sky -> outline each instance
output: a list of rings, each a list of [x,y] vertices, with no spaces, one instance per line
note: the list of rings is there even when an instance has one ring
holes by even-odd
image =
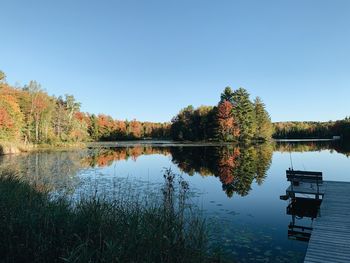
[[[224,88],[228,85],[234,89],[242,87],[248,90],[252,99],[259,95],[264,101],[273,121],[300,121],[307,120],[324,121],[341,119],[349,115],[350,77],[350,1],[346,0],[217,0],[117,0],[113,1],[63,0],[0,0],[0,69],[6,73],[8,83],[15,85],[25,85],[31,80],[37,80],[50,95],[73,94],[82,104],[82,111],[108,114],[118,119],[137,119],[143,121],[170,121],[184,106],[216,105]]]

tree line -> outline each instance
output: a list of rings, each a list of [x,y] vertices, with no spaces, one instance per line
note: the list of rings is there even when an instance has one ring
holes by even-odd
[[[191,105],[184,108],[172,119],[171,123],[145,122],[135,120],[115,120],[110,116],[102,114],[97,115],[81,112],[80,108],[81,104],[75,100],[74,96],[68,95],[57,97],[48,95],[38,82],[33,81],[22,87],[12,87],[6,81],[6,75],[0,70],[0,141],[21,141],[33,143],[44,143],[117,140],[140,139],[150,138],[155,139],[166,139],[171,138],[175,140],[203,141],[244,142],[256,140],[264,141],[271,138],[280,139],[325,138],[333,138],[333,136],[339,136],[345,140],[350,140],[350,117],[338,121],[318,122],[280,122],[272,123],[263,101],[258,97],[251,101],[247,90],[240,88],[234,91],[229,87],[225,88],[220,97],[218,104],[214,106],[202,106],[195,108]]]
[[[240,88],[234,91],[230,87],[226,87],[221,96],[217,106],[201,106],[196,109],[191,105],[181,110],[172,120],[171,131],[171,135],[174,140],[188,140],[193,141],[208,140],[212,140],[228,142],[234,141],[247,142],[254,140],[267,140],[272,137],[273,129],[271,119],[262,100],[258,97],[252,102],[249,94],[246,89]]]
[[[95,141],[106,140],[136,139],[147,138],[168,138],[170,133],[170,123],[141,122],[136,120],[115,120],[110,116],[102,114],[97,115],[81,112],[80,109],[81,104],[71,95],[67,95],[58,97],[48,95],[42,88],[38,82],[32,80],[29,84],[22,87],[13,87],[6,83],[4,73],[0,71],[0,140],[7,141],[22,141],[32,143],[77,142],[95,140]]]
[[[234,92],[228,86],[224,91],[217,106],[202,106],[196,109],[189,106],[180,111],[178,115],[174,117],[171,123],[142,122],[135,120],[115,120],[110,116],[102,114],[97,115],[81,112],[80,108],[81,104],[71,95],[57,97],[48,95],[38,82],[33,81],[22,87],[12,87],[5,81],[6,77],[4,73],[0,71],[0,140],[14,140],[35,143],[44,143],[118,140],[149,138],[157,139],[170,138],[177,140],[199,141],[203,140],[228,141],[237,141],[266,140],[270,138],[273,130],[271,120],[261,99],[257,98],[252,102],[247,91],[241,87]]]
[[[330,139],[334,136],[339,136],[345,140],[350,140],[350,118],[346,117],[345,119],[336,121],[320,122],[278,122],[274,123],[274,132],[273,137],[277,139],[294,139],[311,138],[320,139],[318,138]]]

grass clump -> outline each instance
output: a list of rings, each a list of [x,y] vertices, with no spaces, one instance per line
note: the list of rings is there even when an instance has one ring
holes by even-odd
[[[165,181],[162,193],[163,201],[145,204],[138,200],[124,201],[125,199],[109,201],[95,197],[90,199],[81,200],[74,204],[63,198],[52,200],[49,193],[36,190],[33,186],[21,180],[10,172],[4,172],[0,177],[0,257],[2,262],[203,262],[207,260],[207,249],[206,234],[203,220],[195,215],[186,201],[188,197],[188,184],[181,177],[177,178],[170,170],[166,170],[164,175]]]

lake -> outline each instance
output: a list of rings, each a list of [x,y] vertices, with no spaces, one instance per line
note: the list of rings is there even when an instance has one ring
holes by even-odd
[[[238,262],[302,262],[307,248],[307,243],[288,239],[288,226],[292,219],[291,215],[287,215],[286,208],[289,202],[280,200],[289,184],[286,179],[285,170],[292,166],[294,169],[322,171],[325,180],[350,181],[349,147],[333,142],[284,142],[244,147],[223,145],[178,144],[163,142],[134,142],[115,145],[111,143],[93,145],[90,149],[63,151],[48,151],[0,157],[0,169],[14,169],[38,189],[49,189],[53,196],[64,195],[73,199],[98,195],[108,198],[128,192],[138,195],[159,191],[163,183],[164,168],[170,168],[175,174],[180,174],[189,182],[192,193],[191,202],[202,210],[210,231],[210,242],[215,249],[229,259]],[[299,218],[300,222],[307,225],[312,225],[311,219]]]

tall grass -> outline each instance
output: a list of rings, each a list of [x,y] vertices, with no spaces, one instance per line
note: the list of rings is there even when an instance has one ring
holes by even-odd
[[[188,184],[180,177],[175,176],[170,170],[166,170],[164,177],[165,181],[162,191],[163,201],[145,204],[137,199],[126,202],[121,198],[112,201],[98,198],[85,199],[73,204],[64,198],[52,200],[48,192],[36,190],[32,185],[22,181],[10,172],[4,172],[0,177],[0,256],[1,262],[203,262],[208,261],[206,233],[204,221],[192,209],[188,202]]]

